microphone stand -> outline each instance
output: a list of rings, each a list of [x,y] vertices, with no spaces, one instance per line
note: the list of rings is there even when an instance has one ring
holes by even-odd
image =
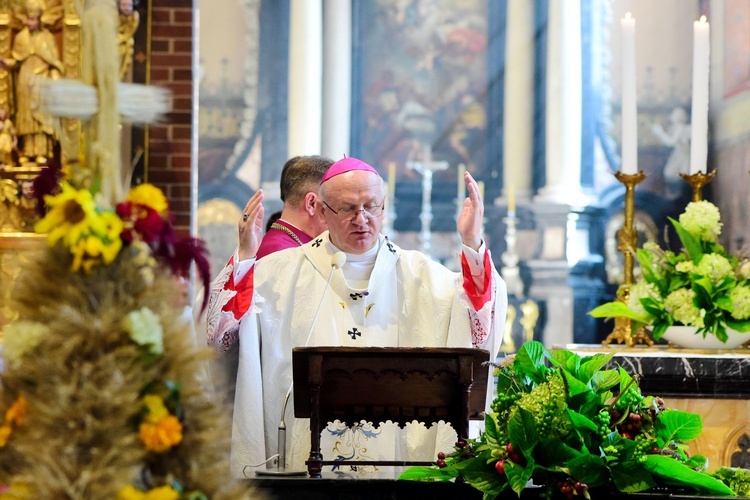
[[[286,394],[282,409],[277,438],[278,442],[277,469],[260,469],[255,471],[256,476],[300,476],[307,475],[307,470],[299,470],[287,469],[286,464],[286,434],[285,413],[293,387],[293,381]],[[314,317],[304,345],[304,348],[308,346],[315,325],[323,305],[324,300],[331,283],[335,269],[342,267],[346,261],[346,255],[342,252],[337,252],[332,258],[331,271],[319,304],[318,308]]]

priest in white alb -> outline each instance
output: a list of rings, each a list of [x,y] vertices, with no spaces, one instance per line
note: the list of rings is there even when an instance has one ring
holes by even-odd
[[[263,194],[260,190],[249,200],[238,224],[240,243],[226,267],[212,283],[209,300],[207,342],[223,353],[238,341],[240,353],[232,431],[232,474],[241,477],[246,466],[256,466],[277,452],[277,432],[285,397],[292,380],[292,348],[302,346],[419,347],[475,347],[489,350],[494,360],[502,339],[507,303],[506,287],[495,268],[482,237],[484,207],[478,185],[468,172],[464,176],[468,193],[456,225],[462,241],[462,273],[455,273],[418,251],[403,250],[380,232],[386,200],[384,181],[373,167],[355,158],[345,158],[331,165],[321,183],[318,208],[329,229],[303,246],[279,251],[256,262],[255,256],[263,234]],[[434,461],[439,451],[450,451],[457,435],[447,425],[436,425],[428,429],[416,422],[399,430],[394,424],[360,423],[349,429],[336,422],[327,425],[320,440],[323,459]],[[310,451],[309,420],[295,419],[291,403],[286,412],[288,466],[302,469]],[[345,263],[340,268],[331,264],[341,253],[345,254]],[[314,319],[322,300],[320,314]]]

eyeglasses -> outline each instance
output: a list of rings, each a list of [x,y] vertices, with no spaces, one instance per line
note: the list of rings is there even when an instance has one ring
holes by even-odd
[[[348,207],[340,209],[337,211],[331,208],[325,201],[321,200],[323,204],[329,210],[336,215],[337,219],[342,222],[355,219],[360,212],[362,212],[364,217],[368,219],[380,217],[383,213],[384,207],[384,202],[379,205],[371,206],[364,206],[360,210],[353,207]]]

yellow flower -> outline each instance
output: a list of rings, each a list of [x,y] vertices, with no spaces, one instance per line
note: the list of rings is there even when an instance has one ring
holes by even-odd
[[[18,426],[22,425],[28,406],[27,402],[24,396],[20,395],[16,400],[10,408],[6,412],[5,416],[5,420],[6,424]]]
[[[0,500],[18,500],[31,498],[35,497],[32,487],[28,483],[12,482],[7,490],[0,492]]]
[[[119,490],[117,497],[117,500],[141,500],[145,499],[145,493],[137,489],[131,485],[127,485]]]
[[[153,489],[147,492],[145,498],[147,500],[179,500],[179,494],[176,490],[169,486],[162,486]]]
[[[141,423],[139,429],[139,438],[143,443],[147,450],[159,453],[165,451],[181,442],[183,426],[176,417],[172,415],[168,415],[162,419],[156,424],[146,421]]]
[[[163,486],[152,489],[147,492],[143,492],[130,485],[127,485],[118,492],[117,500],[179,500],[179,494],[175,489],[170,486]]]
[[[152,184],[145,183],[137,186],[131,189],[126,198],[129,202],[136,204],[144,205],[151,208],[160,214],[162,214],[167,211],[168,207],[167,199],[161,190]]]
[[[12,427],[6,423],[0,427],[0,448],[4,447],[7,443],[10,436],[12,432]]]
[[[147,421],[155,424],[167,416],[169,413],[160,396],[153,394],[149,394],[143,397],[143,405],[147,408],[148,412],[145,418]]]
[[[77,190],[63,181],[61,193],[55,196],[46,196],[45,201],[49,209],[45,217],[35,224],[35,231],[39,233],[48,233],[47,240],[49,245],[52,246],[63,237],[68,248],[74,246],[84,232],[89,228],[90,220],[96,216],[96,204],[90,192],[86,190]]]

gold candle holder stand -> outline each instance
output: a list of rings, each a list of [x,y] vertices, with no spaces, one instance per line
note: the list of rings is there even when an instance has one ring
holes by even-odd
[[[714,170],[706,175],[702,172],[698,172],[694,174],[680,174],[680,177],[688,183],[692,188],[693,191],[692,202],[702,201],[702,190],[704,186],[713,180],[716,175],[716,170]]]
[[[630,288],[633,284],[634,252],[637,245],[637,232],[634,228],[635,194],[635,186],[647,177],[642,170],[635,174],[624,174],[621,170],[615,173],[616,179],[626,187],[625,195],[624,222],[618,237],[618,248],[624,255],[624,279],[617,292],[617,300],[627,303],[629,298]],[[654,343],[642,328],[633,334],[631,319],[623,317],[616,317],[614,329],[601,344],[606,345],[614,342],[632,347],[637,343],[644,343],[650,346]]]

